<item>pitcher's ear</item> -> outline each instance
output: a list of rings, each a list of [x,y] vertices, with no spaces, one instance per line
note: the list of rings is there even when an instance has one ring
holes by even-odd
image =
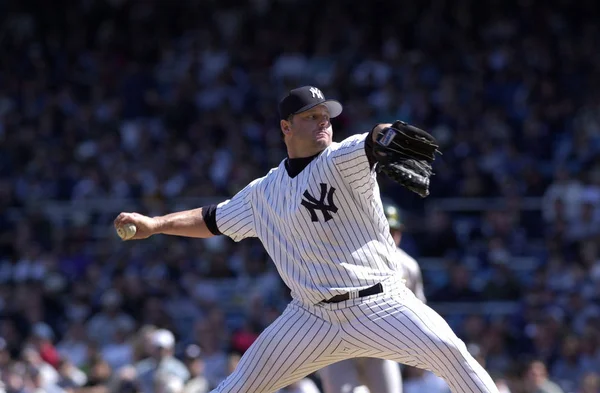
[[[286,120],[282,120],[280,121],[280,125],[282,132],[286,135],[288,135],[291,131],[290,122]]]

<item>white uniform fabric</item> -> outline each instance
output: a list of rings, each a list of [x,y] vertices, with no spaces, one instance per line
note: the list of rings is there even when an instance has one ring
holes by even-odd
[[[371,393],[403,393],[403,388],[401,371],[398,363],[390,360],[374,358],[357,358],[346,360],[332,364],[320,370],[319,375],[322,382],[324,393],[352,393],[367,389]],[[401,266],[406,287],[413,292],[419,300],[426,302],[421,270],[416,260],[403,250],[398,248],[399,265]]]
[[[216,206],[216,221],[219,231],[237,241],[250,236],[259,238],[273,260],[280,275],[291,290],[293,300],[280,317],[264,331],[244,355],[235,371],[216,388],[215,392],[256,393],[272,393],[332,363],[353,357],[373,357],[391,360],[430,370],[446,380],[455,392],[498,392],[492,380],[440,316],[416,298],[404,285],[398,264],[398,251],[392,239],[382,205],[376,178],[365,153],[365,137],[369,134],[361,134],[331,145],[314,159],[295,177],[289,177],[283,162],[264,177],[251,183],[231,199]],[[335,295],[372,286],[382,282],[384,293],[335,303],[321,303]]]
[[[334,143],[318,156],[296,177],[291,178],[286,171],[284,161],[265,176],[252,182],[231,199],[218,205],[216,215],[217,226],[222,233],[237,241],[247,237],[258,237],[275,263],[282,278],[291,291],[294,298],[315,304],[352,289],[360,289],[372,286],[386,278],[393,276],[398,270],[395,253],[397,249],[389,232],[389,228],[382,206],[375,172],[371,170],[364,148],[366,134],[351,137],[340,143]],[[318,206],[311,211],[306,205]]]

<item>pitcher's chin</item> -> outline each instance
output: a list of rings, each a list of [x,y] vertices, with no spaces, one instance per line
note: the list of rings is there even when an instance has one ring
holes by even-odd
[[[324,137],[317,138],[315,141],[315,145],[323,149],[327,148],[331,143],[331,138],[330,138],[327,136],[322,136]]]

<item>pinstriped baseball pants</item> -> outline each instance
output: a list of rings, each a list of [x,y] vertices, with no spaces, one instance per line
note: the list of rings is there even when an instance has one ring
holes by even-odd
[[[274,392],[332,363],[353,357],[372,357],[386,359],[431,371],[445,380],[454,393],[498,392],[492,379],[476,360],[469,354],[464,344],[454,333],[441,316],[419,300],[399,281],[387,279],[384,283],[384,292],[376,295],[332,304],[306,305],[294,299],[279,318],[264,331],[243,356],[235,371],[216,388],[213,392],[250,393],[269,393]]]

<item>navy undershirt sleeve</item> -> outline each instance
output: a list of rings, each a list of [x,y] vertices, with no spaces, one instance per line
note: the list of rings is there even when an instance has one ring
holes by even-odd
[[[202,207],[202,211],[203,219],[206,225],[210,232],[214,235],[220,235],[222,234],[219,230],[217,226],[216,219],[216,213],[217,207],[216,203],[211,205],[205,206]]]

